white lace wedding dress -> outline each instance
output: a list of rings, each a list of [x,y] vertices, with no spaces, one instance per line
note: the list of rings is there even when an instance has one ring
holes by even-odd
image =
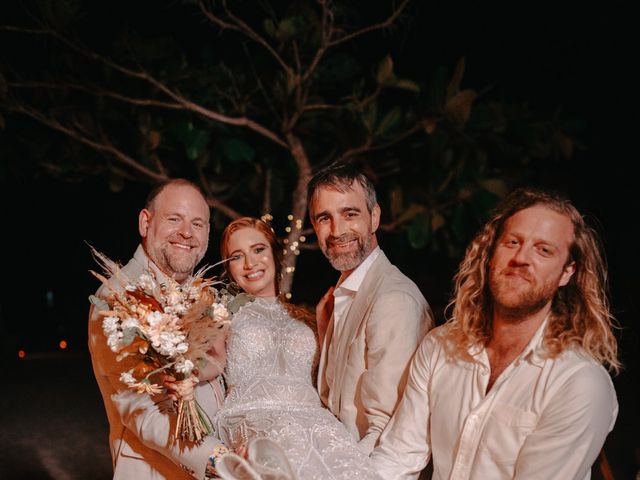
[[[310,328],[302,322],[292,318],[277,300],[257,298],[234,315],[227,346],[228,353],[226,376],[229,388],[225,404],[216,417],[218,430],[231,444],[249,441],[256,438],[269,438],[281,447],[298,479],[368,479],[377,478],[366,455],[360,451],[355,442],[343,426],[329,410],[323,407],[312,380],[312,374],[317,348],[315,336]]]

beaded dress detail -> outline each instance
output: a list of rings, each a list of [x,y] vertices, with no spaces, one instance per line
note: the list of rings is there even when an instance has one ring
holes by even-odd
[[[249,441],[255,438],[267,438],[277,443],[284,451],[298,479],[369,479],[376,478],[368,458],[358,447],[355,441],[335,416],[323,406],[313,383],[312,375],[315,365],[317,346],[315,335],[310,328],[301,321],[292,318],[280,302],[274,299],[257,298],[234,315],[227,345],[226,379],[229,387],[224,406],[215,418],[220,432],[232,444]]]

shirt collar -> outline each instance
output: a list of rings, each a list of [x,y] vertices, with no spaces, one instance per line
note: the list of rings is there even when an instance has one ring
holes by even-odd
[[[523,359],[527,359],[534,365],[541,367],[546,357],[544,351],[544,347],[543,343],[544,337],[544,333],[551,313],[549,313],[536,331],[536,332],[522,352],[515,361],[519,361]],[[484,344],[476,343],[469,347],[468,351],[471,356],[479,360],[483,358],[483,354],[485,350]]]
[[[338,291],[338,296],[342,294],[348,294],[352,292],[354,293],[358,291],[367,273],[376,259],[377,259],[381,252],[380,246],[376,246],[363,262],[347,277],[341,282],[339,282],[334,294]]]
[[[160,269],[147,255],[142,244],[139,244],[135,252],[133,257],[137,263],[141,265],[143,271],[147,270],[153,272],[158,283],[166,283],[167,275],[163,272]]]
[[[541,367],[547,357],[545,351],[543,343],[544,339],[544,335],[551,313],[548,313],[544,320],[523,352],[520,358],[524,359],[527,358],[535,365]]]

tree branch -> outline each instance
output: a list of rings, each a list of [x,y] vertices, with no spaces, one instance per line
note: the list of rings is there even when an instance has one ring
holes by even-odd
[[[302,81],[303,83],[307,82],[317,67],[320,61],[326,52],[333,29],[333,23],[332,21],[333,17],[327,5],[326,1],[321,1],[320,3],[322,7],[321,33],[322,37],[321,40],[321,45],[318,49],[305,73],[302,76]]]
[[[126,76],[143,80],[149,83],[181,105],[185,109],[191,111],[211,120],[230,125],[246,127],[281,146],[288,149],[287,143],[280,138],[277,134],[256,122],[246,117],[230,117],[208,109],[189,100],[178,92],[171,89],[162,82],[145,71],[136,71],[121,65],[103,56],[92,50],[88,49],[73,42],[53,30],[49,30],[50,34],[65,44],[70,48],[84,56],[107,66],[117,71]]]
[[[410,0],[403,0],[397,8],[387,19],[382,22],[368,26],[344,36],[344,37],[331,41],[328,46],[333,47],[349,41],[366,33],[376,30],[387,28],[393,24],[401,13],[406,7]]]
[[[165,102],[153,99],[143,99],[127,96],[110,90],[106,90],[93,85],[84,85],[72,83],[61,83],[30,81],[25,82],[11,82],[7,83],[8,86],[16,88],[36,88],[59,89],[71,89],[81,91],[95,96],[112,98],[130,104],[146,107],[158,107],[168,109],[184,109],[182,104]]]
[[[232,220],[238,218],[244,216],[238,212],[225,204],[216,198],[210,188],[209,184],[202,168],[199,164],[197,168],[200,184],[206,194],[206,199],[209,206],[225,215]]]
[[[335,162],[343,162],[357,155],[382,150],[390,147],[406,139],[422,128],[420,125],[415,125],[402,134],[387,143],[373,145],[373,138],[369,136],[363,144],[357,147],[349,149],[340,156]]]
[[[291,74],[291,69],[282,58],[264,38],[258,34],[247,24],[232,13],[228,8],[225,0],[222,2],[225,13],[236,23],[230,23],[225,21],[214,13],[207,5],[207,0],[199,0],[199,5],[201,10],[206,17],[215,24],[222,29],[227,29],[237,31],[265,48],[269,53],[284,70],[287,74]]]
[[[149,169],[104,139],[101,141],[91,138],[77,129],[67,127],[54,118],[48,117],[43,114],[39,111],[21,104],[19,105],[9,105],[8,108],[13,111],[24,114],[37,121],[82,143],[97,151],[108,154],[124,164],[148,178],[158,182],[168,180],[167,176]]]

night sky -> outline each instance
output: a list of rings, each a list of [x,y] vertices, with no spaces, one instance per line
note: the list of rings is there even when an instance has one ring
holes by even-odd
[[[539,171],[539,183],[566,191],[582,211],[595,219],[603,239],[610,267],[613,308],[622,326],[619,336],[625,370],[615,381],[621,404],[621,416],[609,441],[611,458],[626,473],[633,471],[633,448],[638,452],[638,396],[631,391],[638,379],[639,313],[638,305],[640,250],[636,246],[640,213],[637,180],[630,175],[630,165],[637,163],[630,125],[634,84],[630,81],[634,58],[631,47],[631,15],[622,1],[574,9],[536,2],[516,3],[489,11],[484,1],[468,7],[442,2],[421,2],[406,32],[402,32],[394,59],[399,74],[428,74],[437,64],[453,67],[460,56],[466,58],[466,73],[463,87],[480,88],[491,85],[491,95],[526,102],[542,113],[571,112],[585,120],[584,148],[570,161],[560,165],[556,171]],[[14,177],[2,178],[4,272],[8,283],[0,291],[0,330],[4,355],[12,358],[20,348],[30,352],[55,350],[60,339],[67,339],[71,351],[86,351],[87,296],[98,286],[87,270],[94,267],[85,241],[116,259],[127,261],[138,243],[137,215],[149,187],[128,183],[120,193],[111,192],[102,178],[68,184],[38,174],[34,178]],[[303,301],[312,302],[337,278],[317,252],[302,255],[294,293]],[[436,298],[435,304],[447,298],[450,284],[446,281],[438,285],[420,285],[427,299]],[[208,262],[217,260],[217,232],[211,238]],[[417,276],[421,267],[414,264],[400,267]],[[313,271],[313,282],[303,280]],[[6,33],[1,32],[0,42],[6,42]],[[0,142],[7,140],[0,129]],[[0,6],[0,24],[4,23],[2,10]]]

